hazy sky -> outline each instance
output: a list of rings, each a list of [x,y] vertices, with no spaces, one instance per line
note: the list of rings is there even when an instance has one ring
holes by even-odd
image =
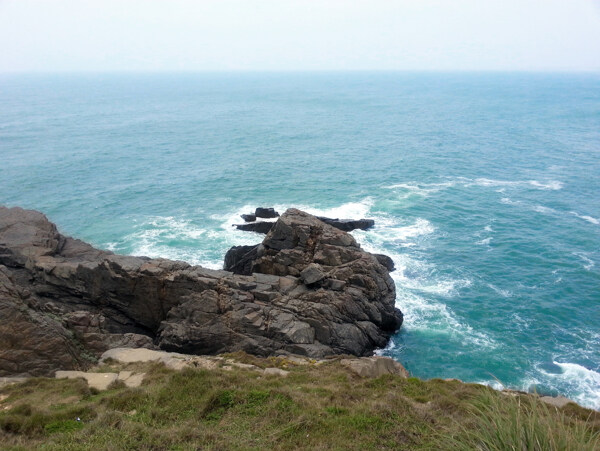
[[[0,0],[0,71],[143,70],[435,70],[600,70],[600,0],[215,0],[143,0],[78,0]]]

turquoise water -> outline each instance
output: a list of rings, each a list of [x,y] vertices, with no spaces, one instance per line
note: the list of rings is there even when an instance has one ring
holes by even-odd
[[[376,219],[375,229],[353,233],[366,249],[389,254],[396,263],[397,304],[405,314],[405,325],[382,353],[399,359],[415,376],[451,378],[566,395],[588,406],[600,408],[600,75],[488,74],[294,73],[290,74],[38,75],[0,76],[0,203],[42,210],[66,233],[119,253],[168,257],[217,268],[230,245],[257,243],[262,237],[232,229],[240,214],[259,206],[275,206],[280,212],[290,205],[333,217],[368,217]]]

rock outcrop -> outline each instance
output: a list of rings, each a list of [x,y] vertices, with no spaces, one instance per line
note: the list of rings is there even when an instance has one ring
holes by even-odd
[[[360,219],[356,220],[350,219],[341,219],[335,218],[335,219],[319,216],[317,218],[322,221],[340,230],[348,232],[357,229],[366,230],[369,228],[374,226],[375,221],[371,219]]]
[[[253,231],[258,233],[267,234],[274,225],[274,222],[261,221],[255,222],[257,218],[275,218],[281,215],[272,208],[264,208],[260,207],[256,209],[254,214],[242,214],[241,217],[247,224],[234,224],[237,229],[245,231]],[[317,216],[317,219],[340,230],[348,232],[358,229],[367,230],[375,225],[375,221],[371,219],[342,219]]]
[[[263,356],[285,352],[315,357],[336,354],[370,355],[374,348],[384,346],[392,333],[401,325],[403,315],[394,307],[395,289],[386,267],[373,255],[363,251],[351,236],[299,210],[289,209],[277,220],[261,245],[229,255],[244,274],[207,269],[178,261],[122,256],[96,249],[82,241],[61,235],[43,214],[18,208],[0,208],[0,376],[19,375],[51,375],[57,370],[84,369],[104,351],[119,347],[143,347],[190,354],[213,354],[241,350]]]

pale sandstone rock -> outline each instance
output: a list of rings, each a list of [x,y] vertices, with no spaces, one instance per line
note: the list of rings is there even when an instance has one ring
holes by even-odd
[[[340,364],[361,377],[376,378],[386,374],[394,374],[405,378],[409,376],[408,372],[399,362],[387,357],[374,356],[372,357],[365,357],[358,359],[344,359],[340,360]]]

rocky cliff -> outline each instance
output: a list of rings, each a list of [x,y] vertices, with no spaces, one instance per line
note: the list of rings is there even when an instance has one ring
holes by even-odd
[[[117,255],[96,249],[82,241],[61,235],[42,213],[22,209],[0,207],[0,375],[48,375],[58,369],[83,369],[106,349],[121,347],[143,347],[198,354],[211,354],[240,350],[259,355],[290,353],[319,357],[330,354],[369,355],[374,349],[385,345],[390,336],[402,324],[402,314],[394,306],[395,288],[383,258],[364,252],[351,236],[302,211],[290,209],[280,217],[260,245],[228,254],[230,259],[244,260],[244,270],[234,272],[211,270],[177,261]]]

